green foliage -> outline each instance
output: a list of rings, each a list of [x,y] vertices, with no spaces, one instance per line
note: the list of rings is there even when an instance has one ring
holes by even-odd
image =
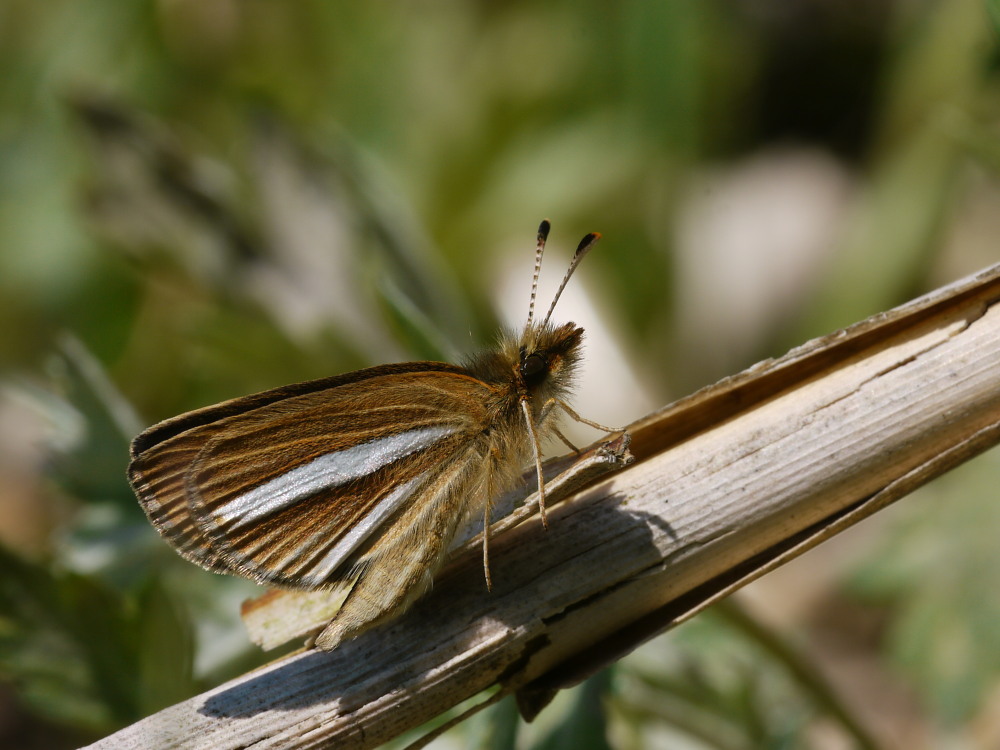
[[[187,697],[198,688],[191,671],[192,649],[189,622],[173,598],[154,580],[127,594],[112,588],[95,576],[55,572],[48,566],[30,564],[4,549],[0,549],[4,574],[0,579],[0,675],[18,686],[22,700],[34,710],[53,719],[103,733]]]
[[[995,583],[1000,577],[1000,548],[996,543],[1000,512],[995,493],[998,459],[993,453],[963,466],[916,494],[905,508],[900,508],[887,540],[864,561],[850,579],[852,589],[867,601],[890,608],[894,612],[886,638],[886,654],[901,672],[907,675],[937,716],[952,726],[969,720],[981,706],[1000,673],[1000,632],[995,625],[1000,619],[1000,591]]]
[[[61,529],[51,554],[31,561],[0,544],[0,679],[16,685],[24,706],[54,722],[99,736],[186,698],[205,687],[194,675],[196,645],[191,617],[158,564],[160,557],[152,553],[158,543],[125,481],[129,436],[138,430],[138,421],[92,354],[76,338],[64,337],[49,369],[58,388],[50,391],[22,386],[23,393],[55,426],[57,438],[48,475],[54,486],[78,499],[74,522]]]
[[[607,716],[604,704],[611,686],[612,670],[605,670],[584,683],[578,690],[573,691],[573,700],[558,725],[551,729],[543,739],[534,746],[542,750],[568,750],[578,748],[582,750],[605,750],[609,748]]]

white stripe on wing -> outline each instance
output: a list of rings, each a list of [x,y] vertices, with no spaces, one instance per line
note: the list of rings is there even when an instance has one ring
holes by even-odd
[[[341,564],[405,501],[409,499],[413,492],[427,476],[425,472],[396,487],[342,537],[333,548],[314,564],[308,566],[309,573],[301,578],[305,584],[317,586],[325,583]],[[299,561],[294,557],[283,562],[283,566],[295,566]]]
[[[308,463],[291,470],[221,505],[212,515],[230,531],[252,524],[323,489],[339,486],[366,476],[414,452],[425,449],[457,430],[453,425],[420,428],[394,434],[342,450],[322,455]]]

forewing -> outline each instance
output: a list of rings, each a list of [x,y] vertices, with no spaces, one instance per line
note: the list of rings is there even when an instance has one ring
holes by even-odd
[[[433,363],[417,363],[401,366],[388,366],[260,394],[178,417],[148,430],[135,440],[129,477],[142,505],[153,524],[182,555],[210,570],[242,574],[259,581],[298,587],[319,587],[343,574],[342,565],[406,504],[419,501],[422,491],[433,484],[435,473],[486,427],[490,387],[461,368]]]

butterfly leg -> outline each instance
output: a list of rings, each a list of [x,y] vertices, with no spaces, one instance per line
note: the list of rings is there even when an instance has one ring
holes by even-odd
[[[543,525],[547,529],[548,527],[547,518],[545,510],[544,482],[539,441],[535,424],[531,413],[531,409],[527,398],[521,400],[521,405],[527,427],[530,435],[538,483],[538,502],[539,510]]]
[[[626,431],[625,428],[619,428],[606,426],[585,418],[580,415],[565,402],[559,399],[552,398],[549,403],[553,402],[569,415],[572,419],[576,421],[607,433],[622,433]]]
[[[544,423],[547,418],[555,407],[561,403],[556,399],[552,398],[544,403],[539,413],[539,422]],[[551,426],[547,428],[575,453],[579,455],[580,451],[556,426]]]
[[[550,428],[553,433],[557,437],[575,453],[578,454],[581,452],[579,448],[572,443],[564,434],[555,427]]]
[[[484,511],[483,526],[483,564],[487,590],[492,592],[492,585],[489,561],[490,517],[490,503],[486,503]]]

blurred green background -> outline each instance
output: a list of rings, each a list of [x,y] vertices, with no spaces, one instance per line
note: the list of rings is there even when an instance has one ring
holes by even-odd
[[[175,555],[146,523],[124,479],[128,440],[146,424],[215,401],[387,360],[459,357],[490,341],[498,324],[524,319],[535,229],[543,216],[554,222],[541,297],[546,302],[580,236],[595,229],[606,236],[581,269],[555,316],[588,328],[588,359],[576,407],[599,422],[625,423],[693,389],[997,261],[1000,226],[1000,78],[996,4],[985,0],[779,0],[632,2],[367,3],[245,0],[5,0],[0,6],[0,594],[0,747],[72,748],[259,664],[266,658],[248,646],[236,612],[254,585],[202,572]],[[888,746],[970,748],[1000,747],[1000,511],[995,499],[1000,459],[992,452],[757,584],[559,699],[528,727],[505,702],[445,736],[436,747],[715,748]]]

